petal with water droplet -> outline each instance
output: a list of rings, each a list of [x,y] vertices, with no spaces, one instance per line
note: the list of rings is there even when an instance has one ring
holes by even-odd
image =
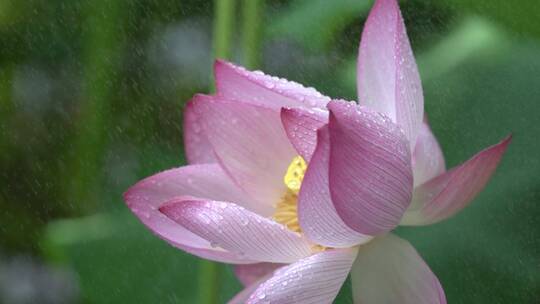
[[[377,0],[372,9],[365,24],[360,43],[357,66],[357,77],[358,99],[360,104],[367,106],[379,112],[384,113],[402,128],[411,143],[410,149],[413,149],[417,134],[423,119],[424,103],[422,88],[419,74],[406,32],[404,22],[396,0]]]
[[[299,234],[287,229],[283,229],[282,225],[234,204],[214,201],[186,200],[172,200],[158,209],[166,216],[195,234],[219,247],[254,261],[278,263],[290,263],[307,256],[311,253],[311,244]],[[246,227],[240,223],[246,218],[250,219]]]
[[[445,294],[437,278],[412,246],[407,241],[391,234],[376,238],[371,242],[359,248],[357,257],[351,271],[351,281],[353,292],[354,303],[373,304],[385,303],[420,304],[446,304]]]
[[[354,246],[368,241],[373,237],[356,232],[347,226],[339,216],[331,200],[329,186],[329,163],[330,141],[328,127],[325,126],[318,131],[317,146],[311,162],[304,177],[298,200],[298,218],[302,230],[309,239],[318,244],[329,247],[336,247],[341,248]]]
[[[420,129],[412,156],[412,161],[414,181],[415,186],[420,185],[432,178],[446,171],[444,156],[437,140],[427,123],[423,122]]]
[[[353,248],[347,249],[331,249],[310,256],[275,271],[272,277],[260,285],[251,295],[249,299],[246,303],[261,303],[263,299],[268,303],[293,304],[324,303],[332,303],[338,293],[350,270],[357,253],[357,249]]]
[[[216,80],[217,94],[231,100],[236,100],[257,105],[262,105],[276,109],[283,107],[321,108],[325,107],[330,98],[324,96],[313,88],[307,88],[297,83],[280,78],[267,75],[259,71],[249,71],[244,68],[222,60],[216,60],[214,66],[214,71]]]
[[[192,233],[168,218],[158,211],[159,207],[173,198],[184,197],[201,197],[211,199],[233,201],[248,208],[257,210],[258,204],[254,204],[247,197],[230,179],[217,164],[199,164],[168,170],[144,179],[128,189],[124,195],[125,202],[135,215],[151,230],[157,235],[173,245],[190,253],[209,259],[230,263],[251,263],[247,258],[219,249],[213,248],[208,241]]]
[[[187,103],[183,113],[183,135],[186,158],[189,164],[210,163],[217,163],[213,149],[201,126],[201,118],[200,113],[195,104],[197,99],[210,99],[214,97],[205,95],[197,94]]]
[[[294,109],[288,108],[283,108],[281,111],[281,120],[289,139],[298,153],[300,155],[308,162],[309,162],[313,153],[314,152],[317,140],[317,130],[324,125],[328,123],[328,111],[318,110],[310,110],[295,108]]]
[[[223,169],[228,173],[238,186],[251,196],[254,201],[259,201],[262,215],[269,216],[273,213],[275,205],[286,191],[283,177],[291,160],[297,155],[288,139],[281,122],[279,111],[265,107],[241,102],[226,100],[222,98],[197,100],[195,106],[201,110],[201,124],[217,158]],[[230,123],[234,119],[235,123]]]
[[[362,234],[375,235],[387,232],[396,227],[410,203],[413,185],[410,151],[408,147],[408,142],[401,130],[396,125],[383,115],[347,102],[333,101],[329,103],[330,115],[329,123],[330,139],[330,150],[329,181],[332,201],[339,215],[349,227]]]
[[[236,276],[243,285],[247,287],[248,286],[259,280],[263,277],[271,273],[278,268],[283,266],[285,264],[267,263],[255,263],[257,264],[252,264],[234,265],[234,272]]]
[[[507,147],[511,140],[511,136],[509,136],[499,143],[483,150],[464,163],[438,176],[415,188],[413,197],[413,201],[409,209],[405,214],[401,224],[404,225],[428,225],[445,219],[457,213],[469,204],[474,198],[485,186],[495,171]]]

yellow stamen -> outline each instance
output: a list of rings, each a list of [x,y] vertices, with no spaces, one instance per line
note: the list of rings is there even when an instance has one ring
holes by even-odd
[[[297,211],[297,203],[298,195],[305,172],[307,168],[307,165],[301,156],[296,156],[292,161],[289,166],[283,180],[287,188],[286,192],[280,201],[276,204],[276,211],[273,217],[275,221],[284,225],[291,230],[297,232],[302,232],[298,222]]]
[[[275,213],[273,219],[277,222],[282,224],[294,232],[302,233],[298,220],[297,207],[298,195],[307,167],[305,160],[300,156],[295,156],[289,166],[283,180],[287,188],[286,192],[282,198],[277,204]],[[313,253],[324,251],[326,248],[320,245],[314,244],[312,248]]]
[[[285,194],[276,206],[276,210],[273,218],[275,221],[284,225],[291,230],[297,232],[301,232],[297,216],[297,194],[288,188]]]
[[[304,176],[305,172],[307,168],[307,165],[304,159],[300,156],[296,156],[292,161],[288,168],[286,173],[284,177],[284,182],[288,189],[292,192],[297,195],[299,192]]]

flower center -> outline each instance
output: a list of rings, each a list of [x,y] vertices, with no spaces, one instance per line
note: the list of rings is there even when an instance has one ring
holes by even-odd
[[[277,203],[275,212],[273,218],[276,222],[282,224],[291,230],[298,233],[302,233],[302,231],[298,221],[297,207],[298,195],[307,167],[305,160],[300,156],[296,156],[291,162],[283,179],[287,189],[281,200]],[[327,249],[326,247],[316,244],[312,244],[312,250],[314,253],[323,251]]]
[[[302,232],[298,222],[297,207],[298,194],[303,180],[307,165],[304,159],[300,156],[293,157],[293,159],[288,168],[283,180],[287,188],[286,192],[282,198],[277,204],[275,213],[273,217],[275,221],[284,225],[289,229],[296,232]]]

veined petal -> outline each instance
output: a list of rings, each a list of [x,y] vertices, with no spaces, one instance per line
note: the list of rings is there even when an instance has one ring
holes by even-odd
[[[446,304],[444,292],[437,278],[412,246],[408,242],[390,234],[373,240],[366,245],[359,248],[358,254],[351,271],[351,279],[354,303],[363,304],[395,303],[406,304]]]
[[[307,88],[297,83],[280,78],[267,75],[259,71],[249,71],[244,68],[222,60],[216,60],[214,66],[214,71],[216,80],[217,94],[228,99],[240,101],[257,105],[262,105],[276,109],[283,107],[324,108],[330,99],[317,91],[313,88]]]
[[[284,304],[331,303],[334,299],[339,291],[349,272],[358,250],[350,247],[349,249],[339,249],[327,250],[313,255],[277,270],[272,277],[258,287],[246,303],[277,303]]]
[[[414,190],[413,201],[410,208],[405,214],[401,223],[403,225],[428,225],[445,219],[453,215],[458,212],[470,203],[474,198],[485,186],[495,171],[507,147],[511,140],[511,136],[509,136],[499,143],[483,150],[461,165],[453,168],[447,172],[436,177],[421,185]]]
[[[199,94],[194,96],[185,106],[183,114],[183,135],[186,158],[189,164],[218,163],[212,147],[201,125],[201,116],[200,109],[195,106],[196,100],[199,99],[210,99],[214,97]]]
[[[212,248],[209,242],[192,233],[168,218],[158,211],[159,207],[174,197],[201,197],[210,199],[234,201],[248,208],[256,209],[259,204],[252,204],[243,193],[230,179],[217,164],[199,164],[168,170],[149,177],[139,182],[126,191],[124,195],[125,202],[135,215],[154,233],[174,246],[201,257],[229,263],[247,263],[254,262],[245,258],[218,248]]]
[[[324,110],[320,110],[293,108],[282,108],[281,113],[281,119],[285,130],[290,141],[300,156],[301,155],[308,164],[317,144],[317,129],[328,123],[328,111]]]
[[[255,261],[279,263],[290,263],[309,255],[311,251],[311,246],[309,242],[297,233],[289,230],[284,226],[232,203],[214,201],[178,200],[172,200],[161,207],[160,211],[173,220],[195,234],[207,240],[216,247],[220,247],[226,250]]]
[[[377,0],[374,5],[365,24],[360,43],[357,66],[357,85],[360,104],[371,108],[388,116],[403,129],[411,144],[410,148],[414,149],[415,140],[422,121],[424,104],[421,82],[416,64],[406,32],[404,22],[396,0]]]
[[[247,287],[280,267],[284,266],[284,264],[268,263],[257,263],[255,264],[243,264],[234,266],[234,272],[236,276],[243,285]]]
[[[260,201],[261,206],[260,215],[269,216],[273,213],[275,205],[286,191],[286,187],[282,180],[291,161],[297,154],[288,139],[282,125],[279,111],[260,106],[215,98],[197,100],[195,106],[200,109],[202,118],[201,123],[205,133],[222,167],[236,183],[241,188],[255,200]]]
[[[359,233],[348,227],[338,215],[330,197],[329,181],[328,176],[329,172],[330,142],[328,127],[327,125],[318,131],[317,142],[317,146],[303,180],[298,200],[298,217],[300,225],[306,237],[316,243],[324,246],[337,248],[350,247],[369,241],[373,237]]]
[[[430,129],[427,123],[423,122],[421,126],[418,135],[415,147],[412,156],[412,162],[414,181],[415,186],[420,185],[434,177],[444,173],[446,169],[444,157],[442,151],[436,138]]]
[[[349,227],[362,234],[375,235],[386,232],[397,226],[411,199],[413,182],[408,142],[399,128],[383,115],[350,103],[333,101],[329,103],[330,112],[329,127],[331,144],[330,149],[330,155],[329,178],[331,197],[338,214]]]

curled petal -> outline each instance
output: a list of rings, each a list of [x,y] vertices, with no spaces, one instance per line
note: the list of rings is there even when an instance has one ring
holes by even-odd
[[[488,148],[480,152],[464,163],[438,176],[419,186],[414,190],[413,199],[410,209],[406,212],[401,224],[404,225],[428,225],[445,219],[457,213],[471,202],[474,198],[485,186],[495,171],[507,147],[511,140],[511,136],[509,136],[499,143]]]
[[[351,279],[354,303],[370,304],[387,303],[416,304],[446,304],[444,292],[437,278],[416,251],[408,242],[393,235],[388,235],[375,239],[366,245],[359,248],[358,255],[351,271]]]
[[[277,270],[272,277],[262,284],[254,291],[249,299],[246,303],[277,303],[284,304],[331,303],[334,299],[339,291],[349,272],[357,253],[357,249],[349,248],[351,249],[341,249],[327,250],[313,255]]]
[[[168,170],[144,179],[128,189],[124,195],[125,202],[135,215],[153,232],[176,247],[201,257],[218,261],[232,263],[247,263],[254,262],[245,258],[218,248],[213,248],[207,240],[201,238],[168,218],[158,211],[159,207],[174,197],[202,197],[210,199],[234,201],[250,209],[251,203],[242,192],[230,179],[217,164],[199,164]],[[257,207],[256,203],[253,207]]]
[[[288,108],[283,108],[281,111],[281,119],[285,130],[289,139],[300,156],[301,155],[309,163],[317,142],[317,130],[324,125],[328,123],[328,112],[320,110],[309,110],[297,108],[292,109]]]
[[[414,181],[415,186],[422,184],[428,180],[445,172],[446,169],[444,157],[442,151],[436,138],[430,129],[427,123],[423,123],[420,128],[415,147],[412,156],[412,161]]]
[[[311,251],[311,244],[298,234],[271,220],[249,211],[237,205],[230,203],[214,201],[180,200],[172,200],[161,207],[160,211],[173,220],[195,234],[209,241],[215,247],[220,247],[226,250],[255,261],[279,263],[290,263],[309,255]]]
[[[283,181],[283,177],[292,159],[297,155],[287,137],[282,125],[279,111],[260,106],[238,102],[225,100],[217,97],[210,99],[199,99],[195,105],[201,113],[202,118],[201,123],[205,133],[215,152],[217,158],[222,167],[236,183],[241,188],[255,200],[259,201],[261,206],[258,212],[265,216],[269,216],[273,213],[275,205],[286,191],[286,187]]]
[[[300,225],[305,235],[311,240],[316,243],[324,246],[337,248],[350,247],[369,241],[373,237],[359,233],[348,227],[338,215],[330,197],[329,182],[328,176],[329,168],[330,141],[328,127],[326,126],[318,130],[317,147],[304,177],[298,200],[298,216]]]
[[[349,227],[362,234],[375,235],[386,232],[396,227],[405,211],[410,204],[413,180],[408,142],[399,128],[387,118],[382,115],[349,103],[333,101],[329,103],[330,114],[329,127],[331,144],[330,151],[329,181],[332,200],[339,215]]]
[[[267,75],[259,71],[249,71],[244,68],[222,60],[216,60],[214,66],[214,71],[216,80],[217,94],[228,99],[269,107],[276,109],[283,107],[324,108],[330,99],[312,88],[307,88],[297,83],[288,80]]]
[[[357,66],[357,84],[359,99],[359,103],[385,114],[402,128],[410,142],[415,143],[418,130],[422,122],[424,103],[420,78],[416,64],[406,32],[404,22],[396,0],[377,0],[372,9],[365,24],[360,43]],[[411,150],[415,147],[411,143]]]

